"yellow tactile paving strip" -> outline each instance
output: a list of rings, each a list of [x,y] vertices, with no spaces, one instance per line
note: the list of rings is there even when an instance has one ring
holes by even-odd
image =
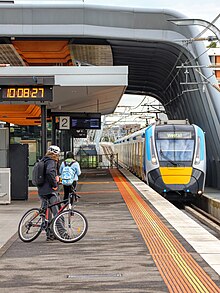
[[[91,181],[93,182],[78,182],[78,185],[90,185],[92,184],[97,185],[95,184],[99,185],[98,184],[104,185],[102,184],[110,184],[110,182],[106,182],[100,181],[102,182],[95,182]]]
[[[198,292],[212,292],[210,293],[220,292],[220,289],[209,276],[197,263],[193,258],[153,211],[141,197],[132,186],[123,176],[118,170],[112,170],[111,173],[138,227],[159,270],[162,277],[170,292],[185,292],[189,293]]]

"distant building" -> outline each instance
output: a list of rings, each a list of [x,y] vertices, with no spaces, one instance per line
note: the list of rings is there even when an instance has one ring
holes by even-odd
[[[215,71],[215,74],[217,78],[219,86],[220,86],[220,47],[218,48],[210,48],[208,51],[208,55],[209,53],[210,60],[213,66],[218,66],[215,68],[212,69]]]

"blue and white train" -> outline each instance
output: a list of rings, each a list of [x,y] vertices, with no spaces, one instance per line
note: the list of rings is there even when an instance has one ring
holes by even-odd
[[[206,171],[206,159],[205,138],[203,130],[194,124],[190,125],[188,120],[169,120],[165,122],[158,120],[156,123],[116,141],[114,147],[116,153],[118,153],[119,164],[121,163],[146,182],[155,190],[168,199],[182,202],[187,201],[191,201],[196,194],[201,195],[204,190]]]

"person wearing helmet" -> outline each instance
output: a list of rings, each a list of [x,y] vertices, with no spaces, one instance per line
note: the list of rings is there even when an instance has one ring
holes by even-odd
[[[60,149],[58,146],[52,145],[51,145],[42,159],[44,162],[44,172],[45,176],[43,184],[37,187],[39,196],[42,202],[42,207],[46,207],[45,206],[48,200],[49,200],[50,205],[58,201],[58,194],[57,194],[59,178],[58,173],[58,165],[60,153]],[[53,240],[53,236],[51,232],[52,231],[48,231],[47,236],[47,240]],[[53,206],[55,207],[52,207],[52,212],[54,216],[57,214],[58,210],[57,206]]]

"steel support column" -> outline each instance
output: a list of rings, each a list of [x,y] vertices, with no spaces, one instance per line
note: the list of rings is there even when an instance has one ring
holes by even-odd
[[[47,129],[46,125],[47,119],[47,112],[46,105],[41,105],[41,136],[42,134],[41,143],[41,156],[44,156],[45,152],[46,154],[47,144]]]
[[[51,137],[52,143],[51,141],[52,145],[56,145],[56,117],[54,116],[52,116],[52,130]]]

